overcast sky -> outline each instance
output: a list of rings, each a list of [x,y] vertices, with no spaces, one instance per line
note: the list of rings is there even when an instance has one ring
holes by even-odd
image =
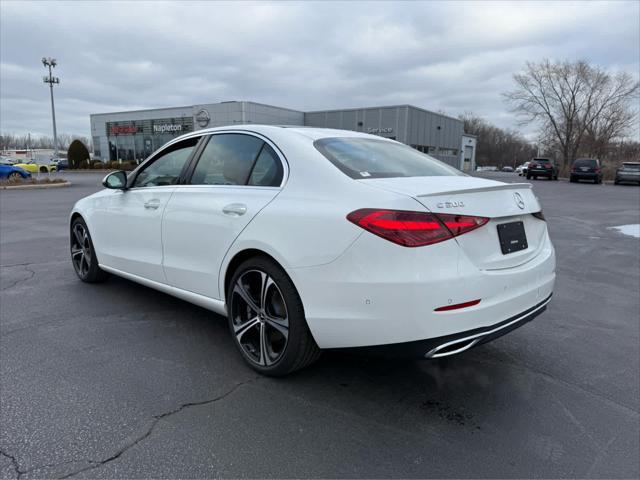
[[[372,3],[270,3],[100,2],[33,2],[0,0],[0,130],[4,133],[52,134],[48,85],[43,83],[42,56],[52,56],[60,61],[55,74],[61,78],[61,85],[54,87],[58,132],[88,136],[90,113],[209,103],[230,100],[247,100],[304,110],[386,105],[407,103],[456,116],[469,110],[502,127],[516,128],[516,121],[499,94],[512,87],[512,74],[522,68],[526,60],[583,58],[612,70],[626,70],[637,76],[640,68],[640,1],[521,3],[446,2]],[[533,130],[520,128],[530,135]]]

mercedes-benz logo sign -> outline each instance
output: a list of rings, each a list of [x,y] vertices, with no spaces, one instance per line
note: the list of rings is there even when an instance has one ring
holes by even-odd
[[[516,204],[521,210],[525,208],[525,203],[521,195],[517,192],[516,192],[513,194]]]
[[[196,121],[199,126],[203,128],[207,126],[209,123],[211,118],[209,113],[206,109],[202,109],[197,112],[197,113],[195,117]]]

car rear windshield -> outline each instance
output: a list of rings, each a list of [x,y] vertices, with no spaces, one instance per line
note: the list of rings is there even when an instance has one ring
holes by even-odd
[[[533,162],[543,164],[550,164],[551,162],[551,160],[546,158],[535,158],[534,157]]]
[[[625,170],[629,170],[640,171],[640,163],[623,163],[623,167]]]
[[[593,159],[579,159],[575,161],[573,165],[576,167],[597,167],[597,160]]]
[[[422,153],[408,146],[390,141],[365,138],[338,137],[321,139],[314,142],[316,149],[345,174],[354,179],[431,176],[455,176],[464,174],[458,170],[428,155]]]

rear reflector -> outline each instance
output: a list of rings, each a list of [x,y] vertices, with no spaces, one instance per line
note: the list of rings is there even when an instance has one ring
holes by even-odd
[[[480,303],[481,299],[476,299],[478,300],[474,300],[463,303],[444,306],[435,309],[434,311],[438,312],[458,309],[465,308],[476,305]]]
[[[489,218],[471,216],[448,214],[438,214],[423,212],[371,209],[360,209],[347,214],[347,219],[353,223],[370,232],[394,243],[407,247],[416,247],[434,244],[474,230],[488,222]]]

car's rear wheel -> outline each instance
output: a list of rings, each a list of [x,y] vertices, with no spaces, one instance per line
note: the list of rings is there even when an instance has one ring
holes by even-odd
[[[254,369],[260,373],[275,376],[282,376],[310,365],[319,358],[321,351],[316,344],[307,325],[302,302],[290,278],[276,262],[266,257],[253,257],[242,263],[233,274],[227,294],[227,306],[229,326],[236,345],[245,361]]]
[[[86,224],[81,217],[77,217],[72,223],[71,227],[70,244],[72,264],[77,275],[82,281],[90,283],[95,283],[104,281],[109,275],[99,267],[93,244]]]

